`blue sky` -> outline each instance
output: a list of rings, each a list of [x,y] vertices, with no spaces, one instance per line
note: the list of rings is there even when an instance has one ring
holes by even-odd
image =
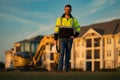
[[[62,15],[64,11],[63,9],[64,9],[65,4],[71,4],[72,6],[72,15],[77,18],[81,26],[96,23],[113,20],[114,19],[120,19],[120,0],[0,0],[0,60],[4,61],[4,52],[9,49],[13,47],[13,43],[24,39],[27,38],[33,37],[37,35],[48,35],[53,33],[53,31],[55,24],[56,19]]]

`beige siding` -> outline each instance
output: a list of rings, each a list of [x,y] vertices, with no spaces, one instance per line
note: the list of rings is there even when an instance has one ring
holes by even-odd
[[[120,44],[119,42],[120,34],[116,35],[100,35],[99,33],[92,29],[89,29],[83,36],[75,39],[74,40],[72,51],[71,58],[72,56],[71,60],[72,64],[71,63],[72,68],[81,69],[83,69],[85,72],[87,69],[87,62],[91,62],[92,63],[91,66],[91,68],[92,66],[91,71],[95,71],[96,70],[95,67],[96,69],[95,61],[97,64],[97,61],[100,65],[99,66],[100,69],[107,68],[107,69],[110,68],[116,68],[120,66]],[[95,47],[95,40],[96,38],[100,38],[98,40],[100,39],[100,45],[97,47]],[[91,50],[91,59],[86,59],[87,55],[89,57],[86,52],[87,50]],[[97,56],[97,52],[96,54],[95,50],[98,50],[99,56],[100,57],[96,59],[95,57]],[[87,43],[87,39],[91,39],[91,44],[89,42]],[[90,44],[91,46],[92,47],[86,47],[87,44]]]

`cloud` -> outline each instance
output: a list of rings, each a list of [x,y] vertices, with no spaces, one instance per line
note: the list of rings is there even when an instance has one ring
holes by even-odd
[[[27,39],[31,38],[38,35],[48,35],[53,33],[54,26],[53,25],[53,24],[49,25],[39,25],[37,30],[29,32],[27,32],[28,36]],[[29,34],[28,35],[28,33],[29,33]]]
[[[93,4],[95,4],[93,6],[99,7],[100,5],[100,7],[104,5],[104,3],[105,5],[108,0],[93,0]],[[109,1],[110,1],[111,0],[109,0]]]
[[[33,22],[36,22],[41,24],[40,21],[43,22],[47,22],[48,19],[52,21],[53,19],[54,21],[54,17],[56,17],[51,14],[46,12],[36,11],[29,11],[25,9],[20,7],[10,6],[3,6],[5,7],[1,7],[0,9],[9,15],[13,15],[17,17],[29,20]],[[49,22],[50,22],[50,21],[49,20]]]
[[[103,8],[104,7],[101,7],[97,8],[92,8],[88,10],[84,11],[83,12],[85,13],[81,13],[79,17],[81,18],[84,17],[88,16],[97,12],[98,11],[102,10]]]
[[[99,23],[109,21],[113,20],[118,19],[120,18],[120,16],[115,16],[111,17],[107,18],[109,17],[105,18],[103,18],[94,22],[95,23]]]
[[[14,2],[15,3],[23,3],[28,2],[26,3],[35,2],[39,2],[48,1],[50,0],[0,0],[0,3],[4,3],[11,4]]]
[[[18,17],[11,15],[3,13],[0,13],[0,17],[6,20],[6,21],[10,21],[21,22],[27,24],[38,24],[40,23],[29,20],[19,17]]]
[[[95,13],[101,10],[103,10],[103,9],[112,5],[115,3],[117,3],[117,1],[109,0],[91,0],[91,3],[87,4],[88,5],[82,6],[84,7],[79,9],[80,12],[76,12],[79,13],[81,13],[79,17],[82,18],[80,17],[85,17]],[[78,14],[78,15],[79,15],[80,14]]]
[[[49,1],[47,0],[24,0],[22,1],[29,2],[36,2],[45,1]]]
[[[91,6],[94,7],[99,7],[108,6],[113,4],[117,2],[117,0],[94,0],[90,3],[92,3]]]
[[[25,13],[21,15],[26,15],[26,16],[38,19],[47,19],[45,20],[50,19],[54,19],[54,16],[48,13],[40,12],[23,12]]]
[[[49,34],[50,31],[52,34],[52,28],[53,30],[52,26],[54,25],[47,25],[47,24],[52,22],[53,20],[54,22],[54,16],[46,12],[47,13],[43,12],[38,12],[25,10],[24,8],[18,7],[13,6],[15,5],[11,6],[10,5],[2,7],[0,9],[5,12],[0,12],[0,17],[3,21],[3,19],[8,22],[12,22],[11,21],[15,23],[15,25],[17,21],[18,22],[22,23],[22,25],[26,24],[27,26],[21,31],[24,33],[22,33],[24,37],[25,37],[29,36],[27,37],[35,36],[40,34],[45,35],[45,34]],[[32,28],[35,27],[35,29]]]

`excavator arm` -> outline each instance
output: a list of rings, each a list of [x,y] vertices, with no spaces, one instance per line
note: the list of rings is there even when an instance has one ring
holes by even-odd
[[[35,54],[33,58],[33,59],[34,67],[40,59],[43,53],[44,53],[45,45],[49,43],[54,43],[54,37],[52,36],[44,36],[42,40],[40,42],[37,49]]]

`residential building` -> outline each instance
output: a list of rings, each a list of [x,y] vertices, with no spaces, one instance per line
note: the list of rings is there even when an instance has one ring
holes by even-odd
[[[75,39],[74,39],[72,51],[71,56],[71,68],[74,69],[80,69],[84,71],[97,71],[101,69],[113,69],[119,67],[120,67],[120,19],[108,22],[101,23],[95,24],[94,24],[87,26],[81,27],[81,31],[79,37]]]

